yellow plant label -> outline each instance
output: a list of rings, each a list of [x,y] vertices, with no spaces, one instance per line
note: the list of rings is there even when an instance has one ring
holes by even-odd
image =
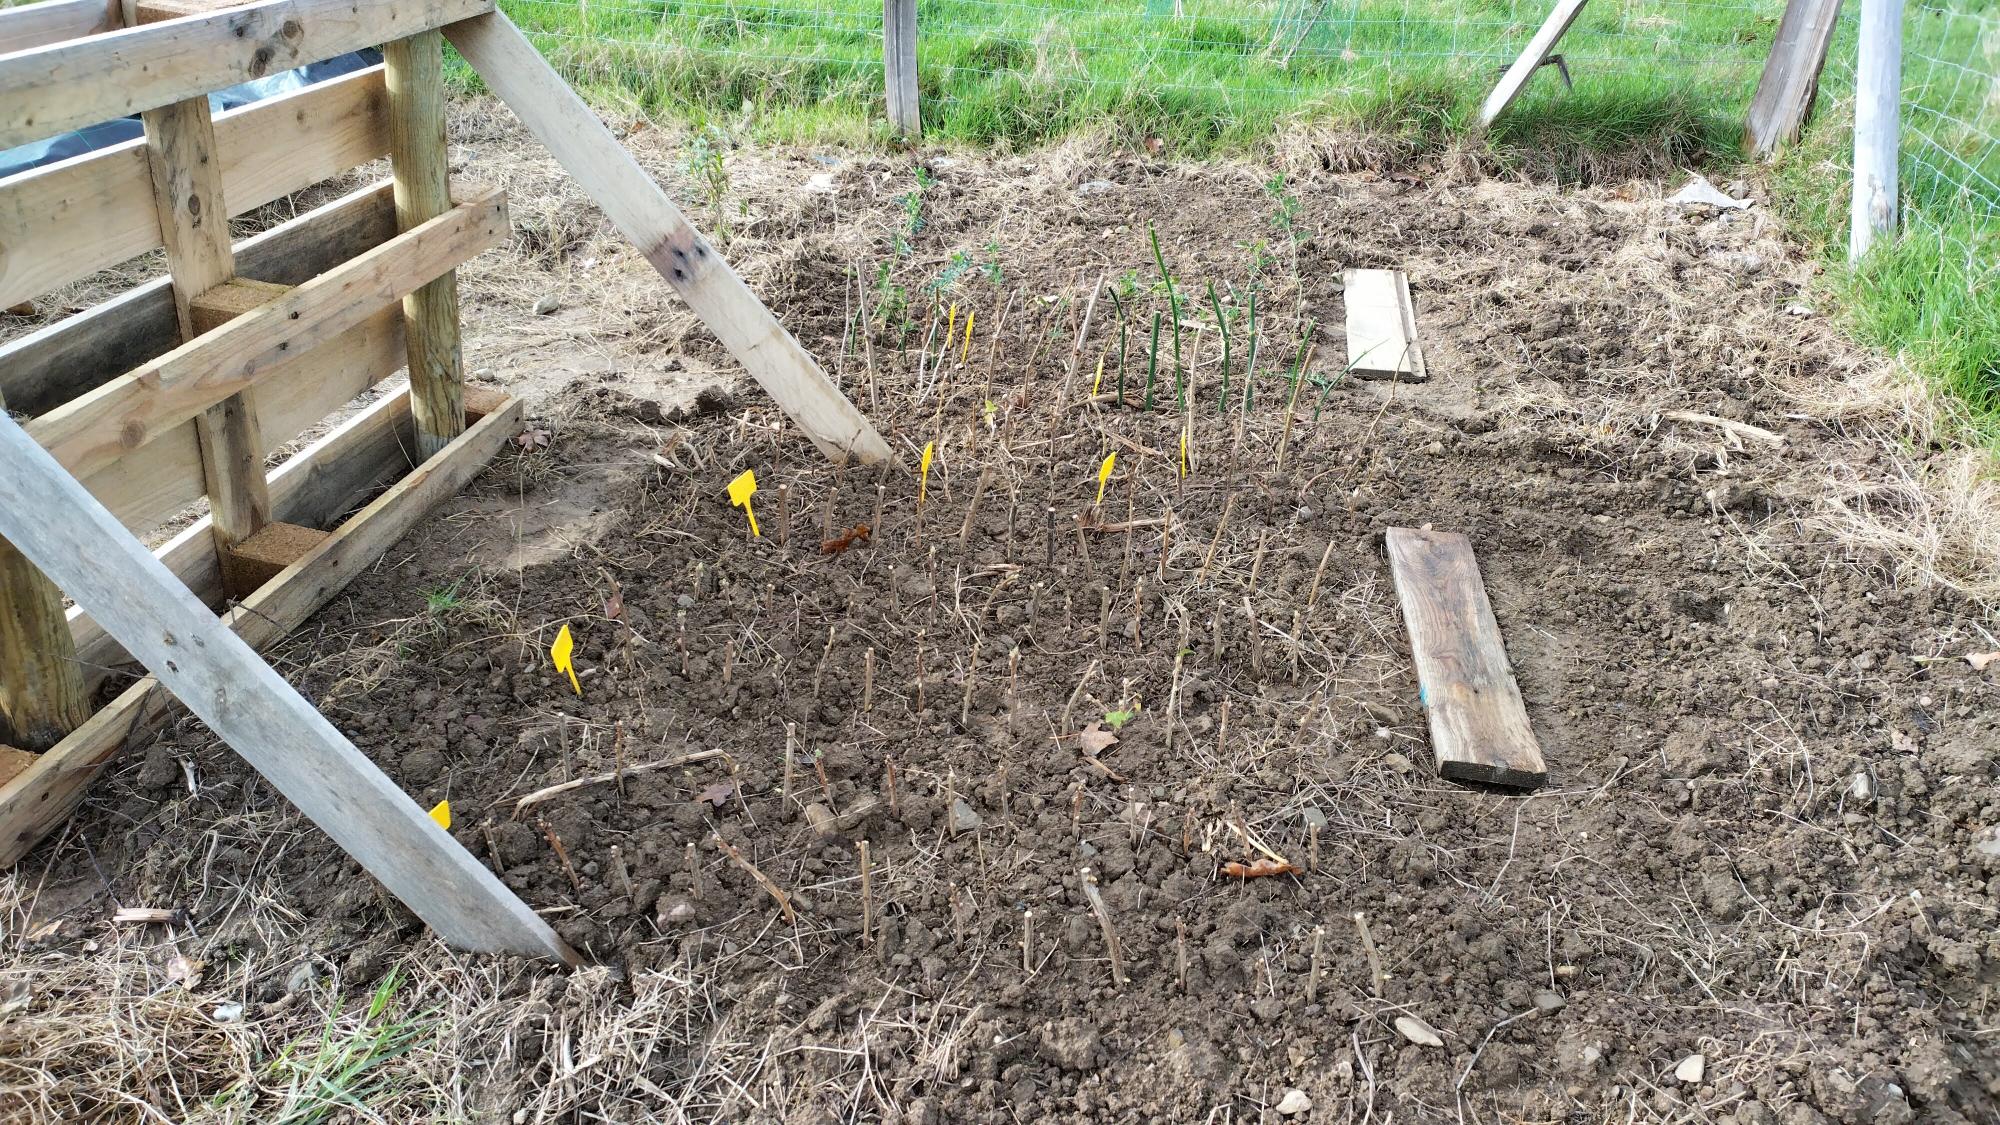
[[[949,341],[956,335],[957,323],[956,324],[957,306],[954,301],[949,307],[948,318],[948,323],[944,346],[946,350],[944,354],[948,354]]]
[[[1094,504],[1101,505],[1108,480],[1115,468],[1116,454],[1113,450],[1103,461],[1098,472],[1098,488]]]
[[[429,817],[442,828],[448,830],[451,826],[451,813],[449,799],[441,801],[429,811]]]
[[[574,691],[580,698],[582,694],[579,682],[573,668],[572,659],[574,640],[569,628],[566,623],[560,630],[550,650],[552,661],[557,670],[568,675]]]
[[[728,484],[728,494],[732,505],[744,508],[752,535],[761,537],[750,499],[758,489],[753,470],[746,470]]]
[[[928,472],[932,464],[934,453],[934,442],[927,442],[922,453],[920,468],[920,487],[918,501],[920,507],[924,501],[926,493]]]
[[[1103,376],[1107,353],[1101,353],[1096,368],[1091,391],[1091,397],[1095,398],[1099,392]]]
[[[961,353],[961,366],[965,363],[973,333],[973,329],[976,316],[976,310],[969,310],[963,338]]]

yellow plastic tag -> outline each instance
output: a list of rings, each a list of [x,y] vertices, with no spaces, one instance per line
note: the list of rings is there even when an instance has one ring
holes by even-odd
[[[569,626],[564,624],[551,648],[550,653],[554,666],[560,671],[568,675],[574,691],[580,698],[582,694],[579,682],[573,668],[572,659],[574,641]]]
[[[1099,485],[1094,503],[1101,505],[1108,479],[1114,470],[1116,455],[1114,450],[1103,460],[1098,473],[1098,479]]]
[[[965,363],[973,333],[974,322],[976,318],[976,309],[969,311],[964,333],[961,355],[961,366]]]
[[[957,307],[954,301],[949,307],[945,346],[947,355],[950,340],[956,335],[957,323],[956,324]]]
[[[1097,395],[1102,382],[1107,353],[1101,353],[1100,358],[1096,366],[1096,371],[1091,390],[1091,396],[1094,400]]]
[[[751,504],[751,498],[757,490],[757,483],[753,470],[746,470],[728,484],[728,494],[732,505],[744,508],[752,535],[761,537]]]
[[[449,799],[441,801],[429,811],[429,817],[442,828],[448,830],[451,826],[451,813]]]
[[[923,503],[926,493],[928,472],[933,460],[934,450],[934,442],[927,442],[922,453],[920,469],[920,487],[918,501],[919,507]]]

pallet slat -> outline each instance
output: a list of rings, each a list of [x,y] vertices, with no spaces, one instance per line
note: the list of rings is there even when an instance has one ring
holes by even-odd
[[[175,348],[179,343],[170,283],[161,277],[108,301],[0,346],[0,395],[14,411],[37,417]],[[389,180],[357,190],[234,246],[239,276],[294,286],[381,244],[397,234]]]
[[[75,476],[84,477],[100,471],[230,395],[256,385],[289,360],[353,328],[420,285],[503,240],[508,230],[504,192],[488,189],[432,221],[300,285],[287,294],[31,422],[27,430]]]
[[[1796,141],[1816,98],[1819,79],[1838,20],[1842,0],[1789,0],[1779,25],[1768,60],[1746,116],[1745,147],[1755,157],[1764,157]]]
[[[0,306],[28,300],[163,245],[143,138],[0,180],[0,241],[9,251],[0,257]],[[388,153],[387,96],[382,67],[374,67],[215,116],[215,160],[221,171],[223,197],[232,215],[242,214]]]
[[[492,10],[492,0],[377,0],[364,4],[348,0],[274,0],[270,2],[120,30],[0,56],[0,149],[132,114],[403,37]]]
[[[106,31],[116,26],[112,18],[113,5],[106,0],[44,0],[44,2],[0,9],[0,55],[16,52]]]
[[[1404,615],[1440,774],[1447,778],[1518,787],[1540,786],[1546,779],[1546,768],[1538,742],[1531,728],[1469,540],[1461,534],[1389,528],[1386,543],[1393,583]]]

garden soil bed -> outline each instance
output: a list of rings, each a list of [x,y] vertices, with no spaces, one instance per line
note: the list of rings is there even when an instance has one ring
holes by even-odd
[[[311,829],[194,724],[181,724],[107,776],[65,840],[30,857],[42,907],[80,922],[18,958],[83,958],[109,902],[185,905],[195,926],[173,947],[210,965],[201,997],[243,1000],[253,1025],[299,989],[300,947],[275,951],[255,915],[279,910],[351,997],[412,959],[439,966],[430,987],[471,996],[450,1050],[471,1120],[1267,1121],[1309,1103],[1308,1120],[1992,1121],[1999,740],[1993,680],[1962,657],[1995,648],[1985,606],[1835,526],[1903,455],[1825,403],[1874,367],[1809,310],[1808,272],[1761,214],[1682,213],[1645,186],[1558,191],[1429,167],[1398,177],[1326,170],[1306,151],[1281,190],[1249,165],[1184,168],[1082,149],[994,160],[876,156],[738,155],[734,259],[897,446],[901,470],[833,469],[651,284],[643,266],[565,208],[516,205],[525,246],[469,274],[481,377],[538,395],[533,434],[277,651],[273,660],[422,805],[450,799],[456,835],[593,962],[576,975],[448,954]],[[1461,531],[1472,539],[1551,778],[1525,794],[1440,781],[1381,544],[1389,526]],[[1418,385],[1345,378],[1340,275],[1347,266],[1407,270],[1432,380]],[[1070,351],[1098,276],[1129,289],[1125,398],[1140,404],[1157,292],[1148,221],[1184,289],[1193,406],[1177,409],[1166,328],[1151,411],[1084,398],[1116,388],[1118,317],[1100,298],[1079,360]],[[1246,325],[1237,318],[1227,410],[1207,288],[1247,294],[1256,257],[1261,339],[1253,402],[1243,405]],[[867,348],[849,330],[857,263],[872,283],[882,262],[914,311],[908,340],[878,323]],[[931,280],[977,327],[919,367]],[[1250,838],[1303,870],[1245,881],[1223,869],[1261,856]],[[562,625],[574,634],[581,698],[546,655]],[[624,767],[630,776],[515,806],[543,786]],[[726,493],[754,469],[759,539]],[[1128,979],[1118,982],[1085,880],[1095,882]],[[1768,429],[1783,442],[1666,415],[1678,410]],[[1289,379],[1307,317],[1317,324],[1295,401]],[[562,312],[530,315],[535,290],[562,293]]]

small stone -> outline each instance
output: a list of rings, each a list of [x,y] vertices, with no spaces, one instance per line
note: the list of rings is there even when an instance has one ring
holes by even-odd
[[[542,316],[550,315],[560,308],[560,302],[558,298],[550,293],[537,299],[532,306],[533,315]]]
[[[1560,1010],[1566,1006],[1566,1000],[1562,995],[1550,990],[1538,990],[1533,995],[1533,1001],[1535,1008],[1544,1013],[1552,1013]]]
[[[1384,765],[1398,772],[1406,773],[1413,772],[1415,767],[1407,757],[1400,753],[1391,752],[1383,756],[1382,761]]]
[[[1325,813],[1317,807],[1308,806],[1303,810],[1302,817],[1308,829],[1325,829],[1328,824],[1328,819]]]
[[[698,911],[694,904],[686,897],[677,894],[663,896],[656,902],[656,915],[661,924],[676,925],[691,922],[696,918]]]
[[[837,831],[837,820],[831,809],[822,802],[813,802],[804,806],[803,813],[812,831],[822,837],[835,835]]]
[[[969,803],[962,798],[954,798],[949,807],[949,827],[954,835],[974,831],[981,827],[983,820]]]
[[[1312,1099],[1303,1090],[1293,1088],[1286,1090],[1275,1109],[1279,1115],[1288,1117],[1301,1115],[1310,1111],[1313,1105]]]
[[[1848,789],[1849,796],[1859,802],[1869,803],[1875,801],[1877,790],[1877,784],[1870,770],[1864,768],[1854,774],[1850,781]]]
[[[817,193],[831,193],[836,190],[835,177],[829,173],[818,173],[809,177],[806,184],[806,191]]]
[[[1786,314],[1796,317],[1804,317],[1813,315],[1814,309],[1806,304],[1795,303],[1786,305],[1784,310]]]
[[[1675,1079],[1684,1084],[1699,1084],[1705,1076],[1705,1056],[1699,1053],[1688,1055],[1679,1063],[1674,1072]]]
[[[1427,1023],[1418,1017],[1405,1015],[1396,1018],[1393,1025],[1396,1031],[1413,1044],[1421,1046],[1442,1048],[1444,1044],[1436,1031]]]

